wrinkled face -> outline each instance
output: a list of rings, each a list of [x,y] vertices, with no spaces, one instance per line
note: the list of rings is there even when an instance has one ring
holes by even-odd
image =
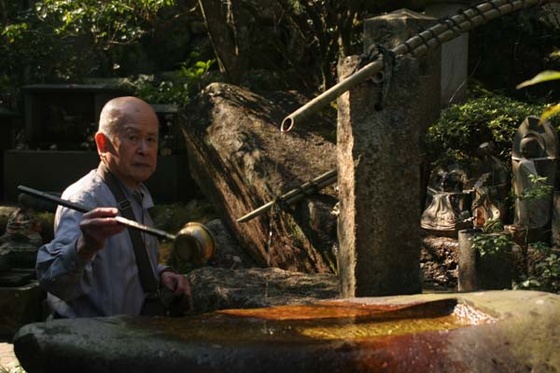
[[[129,123],[119,130],[118,135],[112,140],[115,151],[114,161],[116,165],[115,170],[126,184],[131,183],[137,185],[146,180],[152,175],[156,168],[158,148],[158,127],[140,123]]]
[[[146,181],[154,172],[157,164],[158,142],[158,133],[159,125],[157,117],[149,107],[141,107],[132,109],[118,127],[115,134],[109,138],[103,134],[106,143],[107,141],[103,156],[110,170],[123,182],[130,188],[135,189],[139,186],[141,182]]]

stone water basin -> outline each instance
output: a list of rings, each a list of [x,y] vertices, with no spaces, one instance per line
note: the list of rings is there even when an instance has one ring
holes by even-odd
[[[222,310],[192,318],[191,322],[171,325],[161,318],[159,327],[168,334],[191,341],[224,345],[277,344],[319,344],[329,341],[345,341],[354,343],[393,336],[433,331],[441,331],[485,323],[494,322],[493,318],[467,305],[460,303],[455,298],[398,305],[393,304],[383,305],[344,301],[321,302],[316,304],[279,306],[270,308]]]
[[[14,341],[16,355],[27,373],[65,371],[96,372],[376,372],[498,372],[555,371],[560,369],[560,359],[556,343],[560,334],[560,296],[546,293],[517,291],[495,291],[475,293],[437,294],[351,299],[319,302],[312,304],[253,309],[225,310],[178,319],[117,316],[113,317],[55,321],[26,325],[18,331]]]

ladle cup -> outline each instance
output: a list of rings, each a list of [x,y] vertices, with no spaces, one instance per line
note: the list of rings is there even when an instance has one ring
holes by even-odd
[[[144,225],[136,221],[120,216],[114,217],[118,223],[134,229],[139,230],[157,237],[167,239],[174,241],[174,249],[182,260],[198,263],[204,263],[214,255],[215,247],[215,242],[211,233],[203,224],[194,222],[189,222],[175,235],[165,231]],[[83,213],[90,211],[87,207],[58,197],[53,195],[20,185],[17,189],[22,192],[57,204]]]

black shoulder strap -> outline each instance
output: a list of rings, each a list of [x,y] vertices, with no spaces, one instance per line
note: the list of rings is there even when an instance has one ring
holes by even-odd
[[[140,279],[143,288],[146,293],[156,292],[158,288],[158,284],[154,276],[154,273],[142,238],[139,230],[128,228],[133,246]],[[100,176],[110,189],[117,201],[118,207],[121,213],[125,218],[136,221],[132,207],[115,177],[108,169],[102,161],[97,171]]]

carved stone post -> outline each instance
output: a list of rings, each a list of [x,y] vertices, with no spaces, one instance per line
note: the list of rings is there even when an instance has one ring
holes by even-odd
[[[478,289],[476,267],[476,251],[472,247],[472,241],[474,236],[477,231],[472,229],[466,229],[458,231],[458,291],[474,291]]]
[[[420,60],[408,57],[397,59],[393,69],[387,69],[380,75],[353,88],[338,98],[339,113],[337,135],[337,154],[340,209],[339,222],[339,269],[342,297],[370,296],[419,293],[422,287],[419,263],[420,249],[420,163],[421,159],[420,133],[439,116],[440,83],[439,78],[439,50]],[[433,19],[408,11],[401,11],[365,21],[366,49],[373,41],[370,35],[387,36],[383,41],[388,49],[410,37],[414,26],[423,28],[432,24]],[[359,68],[360,56],[350,56],[339,63],[339,78],[343,78]]]
[[[551,232],[551,242],[552,246],[560,246],[560,191],[555,191],[553,195],[553,203],[552,207],[553,215],[552,213]]]
[[[443,44],[442,48],[441,65],[441,91],[441,105],[446,106],[462,101],[465,97],[467,91],[468,65],[468,56],[469,34],[465,33]],[[474,3],[478,3],[477,1],[467,0],[426,0],[425,9],[425,14],[432,16],[437,19],[455,15],[458,11],[466,9]]]
[[[559,143],[557,132],[549,122],[540,123],[537,116],[529,116],[521,123],[515,136],[512,147],[512,158],[513,190],[515,194],[515,209],[514,224],[528,226],[528,242],[551,242],[550,232],[553,213],[553,191],[556,184],[557,163]],[[546,190],[547,186],[550,190]]]

